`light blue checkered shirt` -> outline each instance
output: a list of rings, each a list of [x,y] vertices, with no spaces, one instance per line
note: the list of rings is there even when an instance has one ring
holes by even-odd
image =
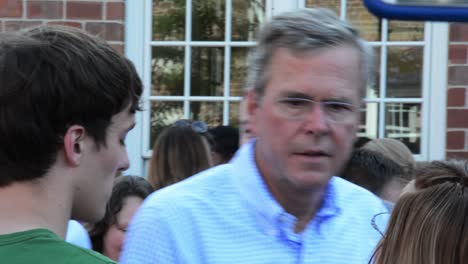
[[[254,143],[250,142],[239,150],[235,157],[229,164],[218,166],[198,174],[184,181],[161,190],[148,197],[131,223],[121,258],[122,264],[139,263],[301,263],[328,263],[367,264],[377,243],[381,236],[371,225],[371,219],[375,214],[387,211],[381,200],[369,192],[340,178],[334,177],[330,181],[322,206],[314,218],[303,232],[298,234],[293,232],[295,217],[287,213],[283,209],[270,194],[259,173],[254,161],[253,150]],[[382,227],[386,224],[387,216],[379,217],[380,221],[384,218]]]

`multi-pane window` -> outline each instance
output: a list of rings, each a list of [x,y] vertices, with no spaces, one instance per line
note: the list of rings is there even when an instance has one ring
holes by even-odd
[[[375,72],[374,83],[366,89],[366,104],[362,110],[362,122],[358,136],[373,138],[394,138],[402,141],[416,154],[420,154],[422,150],[422,110],[424,103],[424,75],[428,73],[428,63],[423,59],[428,40],[424,29],[431,26],[420,22],[408,22],[380,20],[368,12],[363,5],[361,0],[308,0],[304,2],[306,8],[317,7],[325,7],[333,9],[344,19],[355,25],[359,30],[363,38],[367,40],[373,48],[375,60]]]
[[[206,122],[210,127],[225,124],[237,125],[240,98],[246,73],[246,60],[249,47],[255,46],[254,35],[259,25],[265,20],[266,0],[199,0],[195,1],[185,0],[154,0],[152,3],[150,52],[148,56],[151,79],[151,88],[147,97],[146,109],[150,109],[148,119],[150,123],[149,130],[149,136],[146,147],[149,151],[155,138],[162,128],[178,119],[185,118],[200,120]]]
[[[255,45],[255,32],[264,21],[273,14],[296,8],[326,7],[334,10],[340,17],[353,23],[372,47],[375,55],[375,67],[374,84],[367,88],[365,104],[361,110],[362,122],[358,136],[373,138],[386,137],[399,139],[409,146],[417,159],[443,158],[444,144],[446,66],[447,38],[448,28],[446,24],[379,20],[368,12],[362,4],[362,0],[143,0],[126,2],[126,53],[134,62],[144,81],[145,87],[143,98],[145,111],[137,116],[137,127],[129,136],[128,148],[132,165],[130,173],[145,175],[145,160],[150,157],[154,139],[163,127],[181,118],[196,119],[206,122],[209,126],[224,125],[238,125],[239,104],[246,75],[248,50]]]

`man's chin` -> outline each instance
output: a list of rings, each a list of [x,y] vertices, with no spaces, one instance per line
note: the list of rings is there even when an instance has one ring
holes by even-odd
[[[309,190],[314,189],[321,188],[327,185],[332,175],[329,173],[319,173],[313,172],[315,173],[298,173],[295,177],[291,179],[296,187],[299,189],[305,189]]]

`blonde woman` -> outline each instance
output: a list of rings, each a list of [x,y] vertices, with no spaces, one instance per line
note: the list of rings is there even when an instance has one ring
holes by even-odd
[[[396,204],[391,216],[387,231],[381,240],[370,263],[379,264],[464,264],[468,263],[468,161],[453,161],[436,161],[419,165],[415,170],[415,180]]]

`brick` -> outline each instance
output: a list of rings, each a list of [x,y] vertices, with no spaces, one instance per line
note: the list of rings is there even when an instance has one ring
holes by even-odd
[[[124,13],[125,9],[124,4],[123,2],[108,2],[106,6],[107,13],[106,18],[106,19],[111,20],[124,20]]]
[[[30,18],[58,19],[63,18],[63,5],[62,1],[35,1],[29,0],[27,4],[27,17]]]
[[[26,21],[22,20],[24,21],[5,21],[5,26],[4,24],[5,31],[16,31],[25,28],[35,26],[42,24],[42,21]]]
[[[71,21],[52,21],[47,23],[47,24],[52,25],[61,25],[65,26],[74,27],[82,29],[83,28],[83,24],[81,22]]]
[[[468,60],[466,59],[468,58],[467,53],[468,46],[466,45],[449,45],[449,56],[448,54],[449,60],[449,64],[467,64]]]
[[[448,109],[447,112],[447,128],[468,128],[468,109]]]
[[[464,88],[450,88],[449,90],[448,88],[447,105],[449,107],[456,107],[465,106],[466,104],[465,99],[466,101],[466,89]]]
[[[3,18],[13,18],[22,17],[23,11],[23,5],[22,1],[18,0],[0,0],[0,17]]]
[[[95,19],[99,20],[102,19],[102,3],[100,2],[86,2],[70,1],[68,2],[67,3],[66,14],[67,18],[76,19]]]
[[[451,23],[450,26],[450,31],[449,40],[452,41],[468,41],[468,25],[463,23]]]
[[[124,55],[124,45],[122,44],[111,44],[110,46],[118,52],[123,55]]]
[[[450,66],[448,70],[448,84],[451,85],[468,85],[468,66]]]
[[[465,132],[463,131],[450,131],[448,132],[447,133],[447,144],[446,148],[449,149],[464,149],[465,147]]]
[[[468,151],[447,151],[446,154],[446,158],[449,159],[468,159]]]
[[[122,24],[118,23],[114,23],[94,22],[90,22],[86,24],[86,30],[91,33],[95,35],[97,35],[106,40],[111,41],[123,41],[124,39],[124,28]]]

